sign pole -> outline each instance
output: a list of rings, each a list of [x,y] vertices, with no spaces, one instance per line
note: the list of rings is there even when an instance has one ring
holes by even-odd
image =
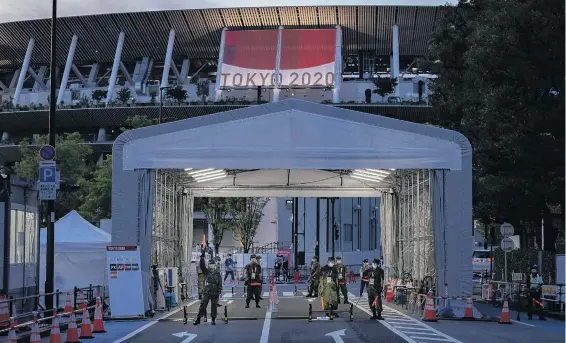
[[[57,76],[56,72],[57,62],[56,60],[57,56],[56,44],[57,36],[57,0],[52,0],[51,40],[50,82],[49,132],[49,144],[55,148],[55,144],[56,104],[56,98]],[[45,294],[49,294],[54,292],[54,242],[55,200],[47,200],[47,227],[46,262]],[[52,316],[51,312],[54,307],[53,299],[53,295],[47,295],[45,301],[47,315]],[[62,88],[60,91],[64,91]]]
[[[506,250],[504,253],[504,282],[507,283],[507,254],[508,254]]]

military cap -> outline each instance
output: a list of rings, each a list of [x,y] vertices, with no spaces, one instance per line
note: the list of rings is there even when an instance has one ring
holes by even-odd
[[[261,259],[262,258],[261,255],[257,255],[256,257],[257,259]]]
[[[312,259],[318,260],[318,257],[317,256],[313,256]]]
[[[374,258],[373,261],[373,263],[378,264],[380,263],[380,260],[376,258]]]
[[[341,260],[342,259],[341,256],[338,256],[335,258]]]
[[[364,259],[363,262],[364,263],[368,263],[369,262],[368,259]]]
[[[258,257],[254,254],[252,254],[251,256],[250,254],[250,259]]]
[[[328,257],[328,261],[334,261],[335,260],[333,256],[329,256],[331,257]]]

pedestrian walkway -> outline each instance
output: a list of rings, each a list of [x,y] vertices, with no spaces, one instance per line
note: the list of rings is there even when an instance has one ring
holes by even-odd
[[[284,291],[278,290],[278,296],[281,298],[287,298],[304,297],[309,293],[305,291],[298,291],[296,295],[293,291]],[[230,293],[232,292],[222,294],[221,298],[226,299],[231,298],[229,299],[236,298],[245,298],[247,294],[240,290],[233,293]],[[261,297],[265,298],[269,297],[269,292],[268,292],[263,291]]]
[[[410,343],[441,343],[439,342],[463,343],[462,342],[435,329],[425,324],[394,309],[384,305],[382,315],[386,319],[378,322],[397,334]],[[350,292],[349,295],[356,305],[356,306],[369,315],[373,314],[372,313],[366,297],[361,297],[358,302],[356,298]]]

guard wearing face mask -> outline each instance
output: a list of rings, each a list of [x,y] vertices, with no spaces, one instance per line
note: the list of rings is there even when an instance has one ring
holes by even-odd
[[[311,265],[311,269],[309,279],[310,286],[308,295],[305,297],[318,297],[318,292],[320,277],[320,265],[316,256],[312,258]]]
[[[338,309],[338,297],[337,276],[333,257],[329,257],[327,265],[321,268],[320,272],[320,276],[319,293],[322,298],[322,302],[327,316],[330,316],[330,312],[331,308],[334,311]],[[337,318],[338,316],[336,313],[335,315]]]
[[[360,291],[359,296],[362,297],[364,289],[367,285],[368,281],[368,277],[364,277],[364,272],[370,268],[369,264],[368,259],[364,259],[362,266],[360,269]]]
[[[257,262],[255,253],[250,256],[250,263],[245,266],[246,276],[245,286],[247,286],[246,308],[249,308],[249,304],[252,299],[254,299],[256,303],[256,308],[260,308],[259,302],[260,298],[260,288],[262,280],[261,270],[261,266]]]
[[[543,309],[542,300],[542,293],[543,279],[538,272],[538,266],[534,265],[531,270],[530,280],[530,295],[528,303],[528,319],[532,320],[532,306],[534,301],[534,306],[538,311],[539,320],[546,320]]]
[[[343,265],[342,260],[340,256],[339,255],[336,259],[336,264],[334,268],[336,269],[337,279],[337,290],[338,304],[340,301],[340,293],[341,291],[343,298],[344,296],[344,304],[349,304],[348,299],[348,294],[346,280],[346,268],[344,264]]]
[[[222,292],[222,280],[219,269],[214,261],[210,261],[209,265],[207,268],[204,261],[201,257],[200,263],[200,267],[206,275],[205,286],[197,317],[193,324],[196,325],[200,324],[200,319],[202,316],[206,316],[206,309],[210,300],[211,306],[211,313],[212,325],[216,325],[215,320],[217,313],[217,307],[220,293]]]
[[[373,315],[370,319],[377,319],[381,320],[385,319],[381,316],[382,310],[382,295],[383,287],[384,273],[383,269],[379,267],[380,262],[378,259],[374,259],[372,263],[372,267],[364,272],[364,277],[367,277],[368,281],[367,287],[368,299],[369,305],[372,311]]]

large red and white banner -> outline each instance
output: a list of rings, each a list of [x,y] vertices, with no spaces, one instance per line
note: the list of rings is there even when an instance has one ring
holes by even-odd
[[[278,30],[255,30],[253,31],[226,31],[225,34],[223,62],[222,60],[220,87],[234,87],[251,88],[259,86],[267,87],[273,85],[276,63],[278,40]]]
[[[282,30],[280,71],[281,86],[302,86],[306,87],[311,86],[330,86],[334,84],[336,41],[336,29],[300,29],[296,30]]]
[[[336,29],[301,29],[297,30],[282,30],[281,36],[279,72],[276,76],[276,65],[278,49],[279,30],[226,31],[224,41],[224,53],[222,63],[219,87],[254,88],[258,86],[267,87],[272,87],[276,85],[292,87],[329,86],[334,85],[334,80],[336,48]]]

